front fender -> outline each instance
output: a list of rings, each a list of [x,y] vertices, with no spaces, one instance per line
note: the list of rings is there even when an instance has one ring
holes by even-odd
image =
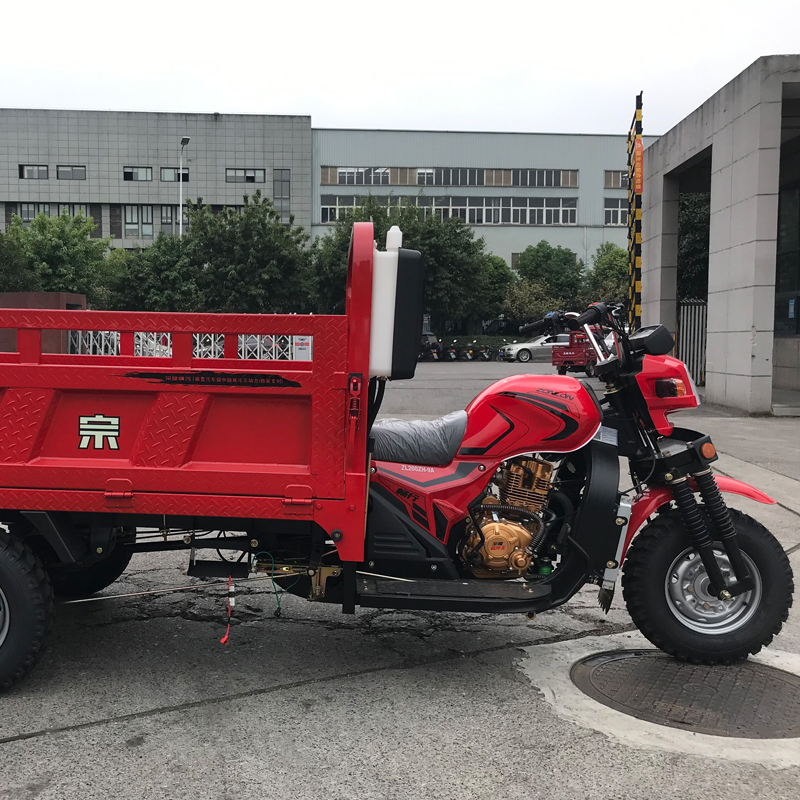
[[[672,492],[667,487],[655,487],[647,489],[633,506],[623,551],[623,559],[633,537],[650,515],[655,512],[658,508],[672,500]],[[776,504],[775,500],[759,490],[743,482],[716,474],[715,478],[720,491],[740,495],[764,504]]]

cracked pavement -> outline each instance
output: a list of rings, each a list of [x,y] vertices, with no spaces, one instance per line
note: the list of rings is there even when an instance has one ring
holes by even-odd
[[[584,588],[569,604],[528,621],[525,617],[363,610],[346,617],[335,608],[284,596],[282,617],[274,618],[276,603],[269,580],[239,584],[228,646],[219,644],[227,621],[225,587],[58,606],[54,635],[43,659],[30,678],[0,697],[0,800],[127,798],[431,798],[658,798],[795,798],[800,780],[799,768],[780,769],[635,746],[556,715],[535,686],[536,647],[587,637],[635,636],[619,591],[607,617],[596,604],[597,587]],[[722,453],[727,430],[739,444],[724,467],[732,474],[743,466],[747,436],[776,439],[775,452],[751,468],[769,471],[788,500],[781,506],[764,507],[742,499],[733,503],[770,526],[788,549],[800,544],[799,515],[791,504],[800,485],[779,462],[788,433],[770,434],[772,420],[750,420],[702,411],[688,425],[710,428]],[[521,368],[517,365],[431,365],[422,365],[419,400],[428,413],[444,413],[462,405],[484,385]],[[189,585],[184,554],[141,554],[105,595]],[[793,616],[772,647],[800,654],[800,627]],[[386,412],[408,414],[403,386],[387,390]],[[796,571],[800,568],[800,549],[790,555]]]

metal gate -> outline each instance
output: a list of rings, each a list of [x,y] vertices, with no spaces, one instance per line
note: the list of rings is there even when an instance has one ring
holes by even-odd
[[[706,346],[707,316],[707,302],[703,300],[679,300],[678,305],[678,315],[676,337],[676,349],[677,357],[684,361],[693,379],[698,386],[705,386]]]

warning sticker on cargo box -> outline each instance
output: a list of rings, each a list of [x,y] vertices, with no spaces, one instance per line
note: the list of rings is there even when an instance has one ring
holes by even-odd
[[[300,383],[287,379],[280,375],[260,373],[228,373],[207,371],[197,372],[138,372],[126,373],[125,377],[133,378],[169,384],[182,385],[224,386],[290,388],[301,387]]]

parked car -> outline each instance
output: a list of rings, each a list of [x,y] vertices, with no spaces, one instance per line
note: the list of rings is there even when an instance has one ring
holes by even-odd
[[[508,344],[504,345],[500,350],[500,360],[507,361],[519,361],[524,363],[533,360],[551,361],[551,348],[557,344],[565,344],[569,342],[569,334],[540,335],[528,341]]]

